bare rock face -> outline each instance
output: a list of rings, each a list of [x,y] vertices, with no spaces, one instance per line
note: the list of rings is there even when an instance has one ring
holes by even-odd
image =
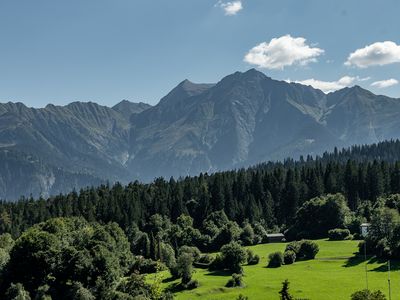
[[[20,103],[0,104],[0,153],[2,167],[0,171],[0,198],[14,199],[22,195],[49,195],[107,181],[120,181],[124,183],[136,179],[148,181],[160,176],[176,177],[246,166],[268,160],[276,160],[310,154],[316,154],[338,147],[375,142],[400,137],[400,100],[374,94],[357,86],[326,94],[309,86],[273,80],[262,73],[252,69],[246,72],[237,72],[227,76],[215,84],[196,84],[186,80],[182,82],[154,106],[124,100],[111,108],[92,103],[75,102],[65,106],[50,105],[42,109],[29,108]]]

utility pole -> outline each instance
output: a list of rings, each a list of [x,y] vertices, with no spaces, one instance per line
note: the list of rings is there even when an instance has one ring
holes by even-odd
[[[365,271],[366,285],[366,289],[369,290],[368,285],[368,276],[367,271],[368,273],[367,266],[367,252],[366,248],[367,249],[366,245],[367,241],[365,239],[364,241],[364,251],[365,267]]]
[[[388,279],[389,295],[389,300],[393,299],[391,297],[391,288],[390,273],[390,260],[388,260]]]

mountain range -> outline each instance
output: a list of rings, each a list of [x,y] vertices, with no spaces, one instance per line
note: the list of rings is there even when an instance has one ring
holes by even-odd
[[[154,106],[143,103],[133,103],[125,100],[112,107],[101,106],[95,103],[74,102],[65,106],[48,105],[44,108],[30,108],[21,103],[10,103],[0,104],[0,198],[13,200],[21,196],[48,196],[90,185],[118,181],[124,183],[134,180],[149,181],[157,177],[176,177],[246,166],[269,160],[277,160],[309,154],[317,154],[335,147],[344,147],[355,144],[367,144],[389,139],[400,138],[400,100],[374,94],[358,86],[343,89],[327,94],[310,86],[274,80],[259,71],[252,69],[246,72],[237,72],[227,76],[215,84],[197,84],[184,80]]]

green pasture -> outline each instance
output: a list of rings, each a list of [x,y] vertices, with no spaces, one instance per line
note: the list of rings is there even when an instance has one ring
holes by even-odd
[[[173,281],[169,279],[169,272],[161,273],[163,277],[163,288],[172,290],[178,300],[191,299],[234,299],[240,294],[247,296],[250,300],[261,299],[279,299],[279,291],[285,278],[290,281],[290,291],[296,298],[305,299],[314,299],[333,300],[350,299],[350,295],[355,291],[366,288],[365,262],[363,258],[356,255],[358,241],[336,241],[318,240],[320,251],[315,260],[307,261],[300,261],[293,264],[274,269],[266,268],[268,254],[275,251],[283,251],[286,245],[282,243],[256,245],[249,248],[261,257],[259,265],[249,266],[244,266],[244,280],[247,287],[241,288],[228,288],[224,287],[231,275],[227,272],[212,272],[202,269],[196,269],[193,278],[198,280],[200,285],[197,289],[186,291],[179,291],[179,280]],[[372,257],[367,262],[369,289],[379,289],[388,295],[388,281],[387,262],[378,260]],[[392,262],[391,282],[392,286],[392,299],[400,299],[400,262]]]

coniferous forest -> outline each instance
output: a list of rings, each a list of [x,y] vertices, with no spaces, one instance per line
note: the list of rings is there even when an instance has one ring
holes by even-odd
[[[321,156],[301,158],[297,161],[290,159],[283,162],[269,162],[245,169],[236,170],[176,179],[157,178],[152,183],[144,184],[136,181],[124,186],[118,183],[92,187],[44,199],[23,198],[16,202],[1,201],[0,206],[0,233],[9,233],[16,238],[26,229],[35,224],[54,217],[82,216],[89,221],[97,221],[102,223],[115,222],[125,230],[134,223],[143,228],[152,215],[158,214],[167,217],[174,223],[181,214],[192,216],[195,227],[199,227],[210,213],[223,210],[229,219],[234,220],[238,223],[262,221],[269,228],[286,226],[291,223],[299,207],[307,200],[326,194],[342,193],[346,198],[348,207],[353,211],[367,201],[374,203],[380,196],[400,193],[400,141],[396,140],[372,145],[358,146],[326,153]]]
[[[359,237],[359,225],[366,221],[371,222],[371,233],[368,237],[368,250],[381,257],[400,257],[399,221],[400,199],[400,140],[338,150],[315,157],[302,157],[297,161],[289,159],[283,162],[270,162],[243,169],[169,180],[158,178],[150,183],[133,182],[125,186],[118,183],[92,187],[44,199],[22,198],[16,202],[1,201],[0,206],[0,294],[9,299],[24,295],[39,299],[119,299],[170,299],[174,295],[161,289],[157,280],[152,284],[146,282],[144,275],[168,268],[174,278],[182,278],[181,289],[197,288],[198,282],[192,279],[193,266],[207,267],[211,270],[226,269],[234,272],[230,285],[241,285],[242,263],[257,264],[259,257],[241,247],[266,242],[266,233],[284,232],[287,240],[315,239],[328,237],[333,240]],[[314,258],[319,248],[311,240],[289,246],[283,257],[279,252],[270,257],[270,264],[293,263],[297,255]],[[204,253],[220,251],[220,255],[212,257]]]

